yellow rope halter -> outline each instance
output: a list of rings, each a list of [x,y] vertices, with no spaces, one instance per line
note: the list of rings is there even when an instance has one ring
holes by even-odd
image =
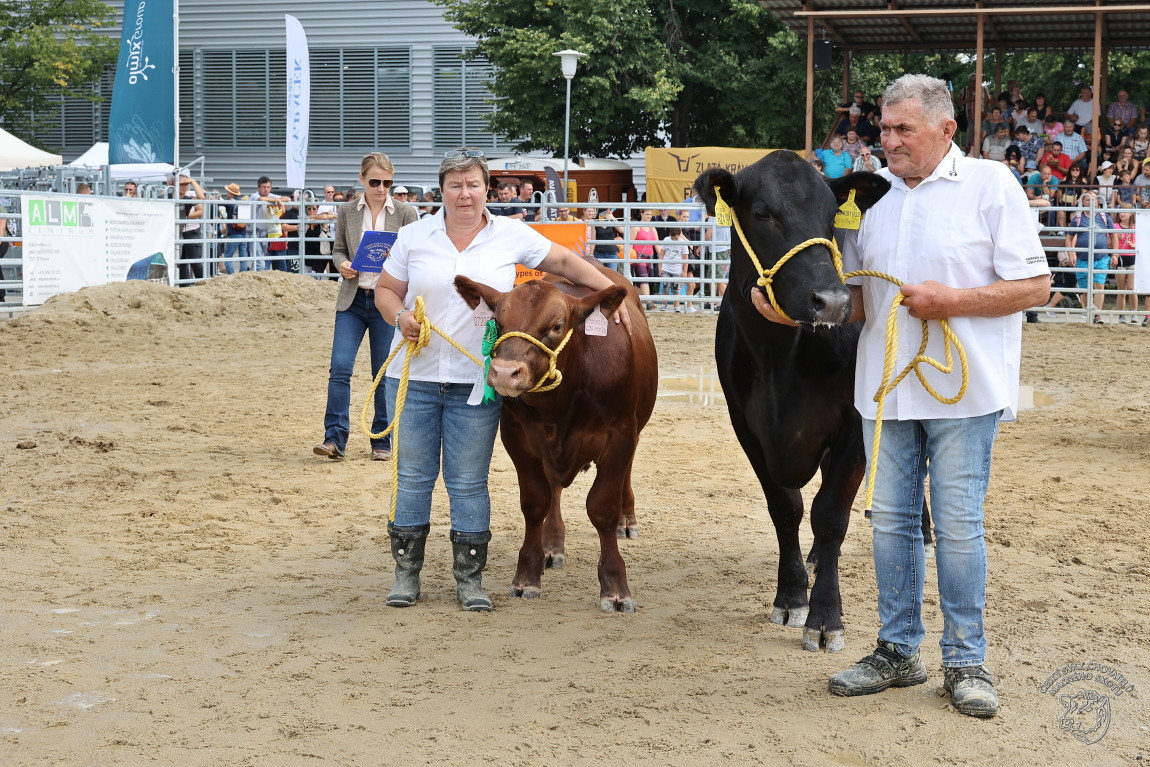
[[[392,489],[388,525],[394,523],[398,493],[398,469],[399,427],[409,385],[411,360],[429,343],[433,331],[479,366],[484,368],[484,362],[477,358],[429,320],[426,315],[423,297],[416,297],[413,315],[420,325],[420,333],[416,340],[403,340],[391,353],[377,373],[367,395],[361,414],[361,430],[372,439],[381,439],[390,433],[393,457],[392,464]],[[374,400],[374,395],[389,366],[398,353],[405,348],[406,354],[396,395],[395,413],[387,428],[379,433],[373,433],[368,424],[368,410]],[[511,337],[521,337],[541,348],[549,356],[549,369],[528,393],[551,391],[562,382],[562,372],[555,368],[559,354],[571,338],[574,328],[571,328],[556,349],[552,350],[537,339],[527,334],[516,331],[507,332],[493,344],[491,356],[494,357],[494,349],[505,340]],[[544,385],[550,379],[554,379],[550,384]]]
[[[905,297],[899,290],[892,301],[887,320],[885,352],[882,378],[873,399],[877,403],[875,428],[865,494],[864,513],[869,519],[873,502],[874,486],[881,435],[885,398],[912,370],[924,388],[941,404],[954,404],[962,399],[968,386],[967,360],[963,346],[952,331],[946,318],[937,320],[944,337],[945,365],[924,354],[929,341],[928,320],[920,320],[922,328],[922,339],[918,352],[897,376],[892,376],[897,357],[898,343],[897,310]],[[760,276],[755,284],[763,289],[775,311],[792,322],[776,301],[772,286],[773,279],[782,266],[800,251],[812,245],[823,244],[830,250],[837,274],[843,282],[854,277],[872,277],[884,279],[900,287],[905,283],[892,276],[878,271],[862,270],[843,273],[841,252],[834,241],[823,238],[811,238],[793,247],[769,270],[764,270],[740,225],[735,210],[731,208],[732,223],[747,253]],[[919,366],[925,363],[945,374],[951,374],[954,370],[952,348],[958,355],[961,367],[961,385],[956,395],[948,398],[941,395],[929,384]],[[723,202],[716,187],[715,191],[718,202]]]
[[[526,393],[537,393],[549,391],[559,386],[562,381],[562,372],[556,368],[558,356],[572,336],[574,328],[570,328],[557,347],[553,350],[536,338],[526,333],[515,331],[510,331],[499,337],[492,347],[491,357],[495,359],[495,349],[504,341],[512,337],[523,338],[540,348],[549,358],[549,368],[540,378],[533,388],[529,389]],[[545,384],[549,379],[553,379],[550,384]]]

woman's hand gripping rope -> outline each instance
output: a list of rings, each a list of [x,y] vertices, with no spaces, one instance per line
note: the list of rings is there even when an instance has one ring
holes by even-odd
[[[429,321],[426,316],[423,298],[418,296],[415,302],[414,317],[419,324],[418,338],[406,338],[392,352],[380,368],[368,393],[361,415],[361,429],[372,439],[381,439],[390,434],[393,454],[392,467],[392,488],[389,518],[389,526],[394,522],[398,492],[398,442],[399,428],[409,383],[411,361],[429,342],[433,331],[486,371],[485,362],[478,359],[443,331]],[[374,401],[374,395],[392,361],[402,349],[406,352],[396,396],[395,413],[387,428],[378,434],[372,433],[368,423],[368,409]],[[487,335],[494,334],[494,320],[488,322]],[[488,353],[489,346],[485,336],[484,350]]]

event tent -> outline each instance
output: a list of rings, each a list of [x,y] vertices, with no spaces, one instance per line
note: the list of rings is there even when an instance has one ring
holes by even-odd
[[[62,161],[62,157],[36,148],[0,128],[0,171],[6,171],[34,167],[59,165]]]
[[[112,180],[125,180],[129,179],[144,183],[151,182],[163,182],[172,177],[173,166],[165,163],[133,163],[110,165],[110,176]],[[97,142],[79,157],[67,165],[71,167],[100,168],[108,165],[109,155],[109,146],[107,142]]]

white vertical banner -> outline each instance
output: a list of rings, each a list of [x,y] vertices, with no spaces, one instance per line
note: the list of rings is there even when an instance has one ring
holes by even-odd
[[[1139,210],[1135,217],[1135,248],[1136,252],[1133,290],[1139,294],[1150,295],[1150,210]]]
[[[286,180],[289,187],[296,189],[304,189],[308,144],[310,109],[310,71],[309,54],[305,32],[297,17],[285,14],[286,35],[287,85],[286,158]]]

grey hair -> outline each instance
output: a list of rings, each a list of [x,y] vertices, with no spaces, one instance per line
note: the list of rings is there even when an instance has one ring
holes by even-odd
[[[954,119],[954,107],[949,90],[943,80],[920,74],[907,74],[897,79],[888,86],[883,94],[884,107],[910,100],[920,101],[924,117],[933,124]]]
[[[485,157],[459,156],[461,157],[445,158],[441,163],[438,173],[439,185],[443,187],[446,175],[450,173],[465,173],[477,167],[481,170],[485,187],[490,187],[490,176]]]

